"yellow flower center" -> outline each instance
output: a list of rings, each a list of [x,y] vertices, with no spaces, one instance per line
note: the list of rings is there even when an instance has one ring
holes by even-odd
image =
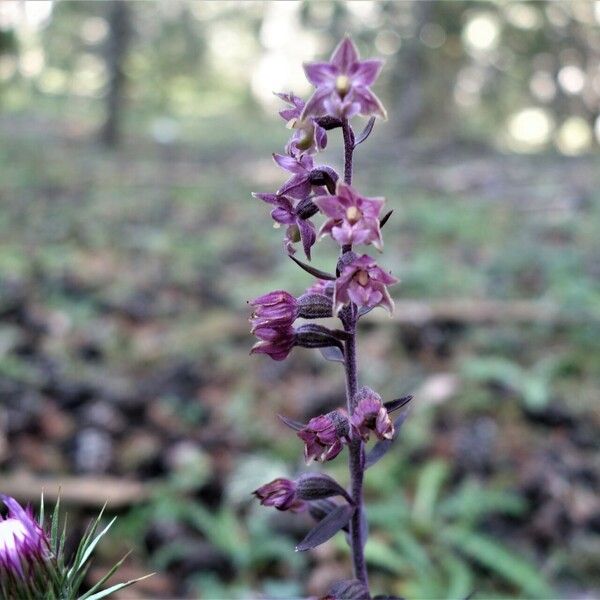
[[[362,216],[362,214],[359,209],[355,206],[352,206],[347,209],[346,213],[346,217],[348,221],[352,224],[356,223]]]
[[[350,78],[346,75],[339,75],[336,79],[335,86],[337,93],[343,98],[350,90],[351,86],[351,82]]]
[[[356,276],[356,279],[361,286],[366,286],[369,280],[369,277],[367,272],[363,270],[360,270]]]

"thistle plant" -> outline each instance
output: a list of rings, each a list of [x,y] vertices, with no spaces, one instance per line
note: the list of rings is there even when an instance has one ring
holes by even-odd
[[[352,558],[354,578],[334,584],[326,597],[336,599],[371,599],[364,553],[367,531],[363,493],[364,472],[376,463],[390,448],[406,415],[404,408],[412,398],[407,397],[385,402],[374,390],[360,385],[356,348],[357,325],[360,318],[376,307],[382,307],[392,313],[394,306],[387,287],[399,281],[368,255],[355,251],[357,246],[370,245],[381,252],[383,248],[382,229],[392,212],[384,213],[384,198],[365,196],[352,185],[354,151],[357,146],[369,137],[377,117],[386,119],[386,110],[370,88],[378,77],[383,62],[376,59],[361,60],[352,39],[345,37],[327,61],[304,64],[306,76],[316,89],[306,102],[293,94],[277,94],[288,106],[279,113],[293,133],[282,154],[273,154],[276,164],[291,175],[276,192],[254,193],[256,198],[272,206],[271,215],[276,224],[285,225],[284,249],[294,262],[318,279],[298,298],[283,290],[272,291],[252,301],[251,331],[259,339],[250,352],[266,354],[275,360],[284,360],[294,347],[319,348],[326,359],[340,362],[345,370],[346,405],[301,424],[282,415],[282,422],[292,429],[304,444],[304,456],[307,463],[332,461],[348,450],[350,485],[347,490],[327,475],[309,472],[293,480],[278,478],[254,491],[262,505],[293,512],[307,511],[318,522],[295,549],[303,551],[316,547],[342,531],[346,532]],[[314,243],[329,236],[341,249],[333,274],[322,271],[294,257],[299,242],[309,262]],[[344,146],[344,171],[341,177],[331,166],[315,164],[315,157],[326,148],[328,131],[341,130]],[[312,320],[337,316],[342,327],[334,329],[312,322],[295,326],[297,318]],[[362,132],[356,135],[350,121],[357,116],[369,118]],[[320,213],[324,219],[318,231],[313,219]],[[401,410],[394,422],[391,413]],[[370,439],[377,440],[367,452]]]
[[[31,507],[24,508],[13,498],[0,494],[0,499],[9,511],[4,519],[0,515],[0,599],[5,600],[35,600],[41,598],[49,600],[99,600],[131,585],[140,579],[117,584],[103,590],[107,581],[122,565],[124,558],[113,566],[92,588],[80,593],[95,548],[114,523],[114,519],[102,530],[98,531],[104,509],[94,520],[81,539],[71,560],[67,560],[65,547],[66,535],[66,523],[59,529],[59,502],[57,502],[49,527],[45,524],[43,498],[41,504],[39,520],[35,518]]]

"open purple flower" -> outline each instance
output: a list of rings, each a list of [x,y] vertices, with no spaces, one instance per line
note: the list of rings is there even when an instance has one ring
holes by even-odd
[[[308,465],[314,460],[322,462],[328,461],[333,459],[342,451],[344,443],[348,441],[349,437],[349,423],[347,413],[343,409],[339,409],[326,414],[313,418],[301,429],[297,433],[298,437],[305,442],[305,459]]]
[[[367,255],[363,255],[344,266],[335,283],[334,296],[334,314],[338,312],[346,303],[353,302],[359,307],[373,308],[377,306],[382,306],[392,313],[394,304],[386,287],[400,281],[380,268],[372,258]]]
[[[276,327],[262,326],[254,329],[253,332],[260,341],[253,346],[250,352],[252,354],[267,354],[273,359],[279,361],[284,360],[295,345],[296,335],[294,328],[290,326],[278,328]]]
[[[0,584],[7,582],[11,579],[17,580],[28,577],[31,569],[39,565],[43,566],[44,559],[49,553],[49,541],[43,529],[35,519],[30,508],[23,509],[17,501],[8,496],[0,495],[2,501],[8,509],[8,515],[3,519],[0,515]]]
[[[262,486],[252,493],[260,500],[260,504],[264,506],[271,506],[281,511],[303,512],[307,507],[307,503],[297,497],[297,486],[295,482],[284,478],[278,478],[269,483]]]
[[[280,195],[287,195],[300,200],[308,197],[312,190],[311,177],[311,173],[314,167],[313,158],[309,155],[293,156],[289,155],[273,154],[273,158],[278,166],[292,174],[292,177],[287,180],[277,192]]]
[[[272,327],[283,328],[291,326],[299,314],[299,304],[295,297],[283,290],[277,290],[261,296],[253,300],[249,303],[254,309],[250,322],[252,323],[252,332],[261,327]]]
[[[253,196],[276,207],[271,212],[271,216],[277,225],[286,225],[286,235],[284,239],[284,244],[288,254],[295,254],[294,243],[301,241],[306,255],[310,260],[311,254],[310,250],[316,240],[316,230],[314,224],[306,218],[303,218],[299,215],[292,199],[287,196],[280,193],[254,193]]]
[[[302,117],[329,115],[340,118],[350,118],[357,114],[366,115],[377,115],[386,119],[386,112],[381,102],[370,88],[378,76],[382,66],[382,61],[376,59],[360,60],[357,50],[351,39],[347,35],[333,52],[329,62],[321,62],[305,63],[304,68],[308,80],[317,88],[304,107]]]
[[[351,418],[351,424],[353,429],[364,441],[368,441],[369,437],[370,431],[374,432],[378,439],[383,440],[389,440],[393,438],[394,434],[394,426],[380,396],[370,388],[366,387],[362,387],[358,392],[355,398],[356,405]]]
[[[325,195],[314,198],[313,202],[328,218],[321,228],[318,235],[329,235],[341,245],[350,244],[367,244],[372,243],[380,252],[383,247],[383,242],[380,229],[380,215],[385,199],[381,197],[372,198],[360,196],[350,185],[338,180],[336,195]]]
[[[318,124],[315,118],[309,116],[301,118],[305,103],[301,98],[291,93],[277,93],[276,95],[291,106],[280,111],[279,114],[286,122],[288,127],[294,131],[291,138],[286,146],[286,152],[292,156],[300,155],[304,153],[313,154],[324,149],[327,144],[327,135],[325,129]]]

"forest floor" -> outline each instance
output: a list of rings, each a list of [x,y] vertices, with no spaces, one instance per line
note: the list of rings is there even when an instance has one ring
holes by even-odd
[[[285,364],[250,356],[247,300],[275,288],[300,293],[313,282],[281,253],[281,231],[272,229],[266,206],[251,198],[250,191],[271,191],[284,179],[269,157],[285,141],[276,125],[245,119],[223,128],[211,120],[198,124],[197,144],[162,145],[148,138],[127,139],[117,151],[101,149],[83,125],[22,115],[1,118],[0,189],[0,490],[35,503],[43,486],[51,499],[61,483],[63,498],[77,530],[108,497],[110,510],[120,515],[113,537],[101,546],[101,564],[133,548],[123,578],[156,570],[134,597],[283,598],[322,594],[332,580],[348,576],[345,540],[334,540],[309,556],[294,553],[293,546],[307,531],[309,517],[274,514],[253,504],[249,493],[262,483],[301,468],[301,445],[275,418],[278,412],[300,421],[343,404],[343,383],[338,365],[324,362],[317,352],[297,350]],[[367,549],[374,589],[413,598],[464,597],[474,589],[483,596],[587,598],[600,595],[600,412],[600,174],[597,157],[512,156],[463,145],[398,144],[377,131],[356,151],[357,185],[369,196],[385,195],[394,213],[386,229],[386,248],[381,261],[403,280],[392,292],[398,306],[394,319],[373,313],[363,321],[359,348],[364,380],[388,399],[411,393],[416,400],[395,452],[369,473],[366,481],[371,533]],[[336,248],[326,239],[316,251],[315,266],[331,270]],[[344,482],[344,460],[324,468]],[[329,156],[339,167],[339,146],[333,144]]]

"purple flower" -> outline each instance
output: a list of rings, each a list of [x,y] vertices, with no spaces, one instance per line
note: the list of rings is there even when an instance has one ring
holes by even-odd
[[[287,195],[300,200],[307,198],[310,194],[312,190],[311,177],[311,173],[314,167],[313,158],[309,155],[305,154],[300,156],[273,154],[273,158],[277,165],[288,172],[292,173],[292,177],[286,181],[278,191],[278,195]]]
[[[272,506],[278,510],[283,511],[290,510],[293,512],[299,512],[304,511],[308,505],[297,497],[297,486],[295,482],[284,478],[278,478],[269,483],[262,486],[252,493],[260,500],[260,504],[264,506]]]
[[[312,419],[301,429],[297,433],[298,437],[305,442],[304,455],[308,465],[314,460],[322,462],[328,461],[334,459],[342,450],[344,443],[348,441],[349,433],[349,423],[347,413],[342,409],[338,409],[325,415],[321,415]]]
[[[364,441],[368,441],[369,437],[370,431],[374,432],[378,439],[383,440],[389,440],[393,438],[394,434],[394,426],[386,409],[383,405],[381,397],[371,389],[367,387],[362,387],[355,397],[355,408],[351,418],[351,424],[353,429]]]
[[[351,186],[338,180],[336,195],[325,195],[314,198],[313,202],[328,218],[321,228],[319,235],[329,235],[341,245],[350,244],[367,244],[372,243],[380,252],[383,247],[383,242],[380,229],[380,215],[385,199],[380,197],[374,198],[360,196]]]
[[[287,225],[284,241],[285,248],[290,255],[295,253],[294,243],[301,241],[306,255],[310,260],[311,254],[310,250],[316,240],[316,230],[314,224],[306,218],[303,218],[299,215],[292,199],[281,193],[274,194],[268,193],[254,193],[253,196],[267,203],[276,206],[271,212],[271,216],[278,225]]]
[[[280,93],[275,94],[292,107],[280,110],[279,114],[286,122],[288,127],[294,130],[292,137],[286,146],[286,152],[291,155],[296,156],[304,153],[313,154],[324,149],[327,144],[327,135],[325,129],[319,125],[313,117],[308,117],[300,118],[305,104],[302,99],[290,92],[290,94]]]
[[[386,119],[386,111],[379,99],[369,88],[378,76],[382,66],[382,61],[376,59],[360,60],[357,50],[351,39],[347,36],[340,43],[334,51],[329,62],[321,62],[305,63],[304,68],[308,80],[317,88],[304,107],[302,119],[310,115],[317,117],[325,115],[348,119],[357,114],[366,115],[377,115]]]
[[[383,306],[392,314],[394,305],[386,286],[399,282],[399,280],[382,270],[370,256],[364,255],[344,266],[341,273],[335,282],[334,297],[334,314],[338,312],[346,303],[353,302],[359,307],[373,308],[377,306]]]
[[[0,515],[0,590],[3,582],[28,576],[29,570],[37,565],[42,565],[45,558],[50,552],[48,539],[40,524],[35,520],[31,508],[23,509],[16,500],[8,496],[0,495],[2,501],[8,509],[8,515],[3,519]]]
[[[321,294],[327,296],[331,298],[333,296],[334,288],[334,282],[329,280],[317,279],[306,291],[307,295],[309,293]]]
[[[290,326],[278,328],[274,327],[263,326],[253,329],[253,334],[261,340],[253,346],[250,352],[252,354],[256,353],[269,355],[274,360],[280,361],[285,359],[295,344],[296,336],[294,328]]]
[[[299,307],[297,299],[287,292],[282,290],[277,290],[261,296],[253,300],[249,303],[254,309],[250,322],[252,323],[252,332],[262,327],[279,328],[286,328],[292,325],[299,314]]]

